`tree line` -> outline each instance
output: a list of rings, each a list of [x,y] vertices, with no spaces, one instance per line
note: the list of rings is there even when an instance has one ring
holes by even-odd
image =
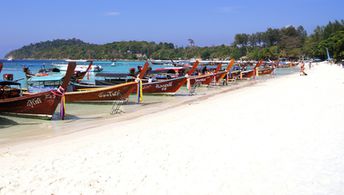
[[[312,34],[308,35],[303,26],[289,26],[281,28],[269,28],[264,32],[259,32],[251,34],[247,34],[243,33],[235,35],[232,45],[225,45],[206,47],[198,47],[192,39],[189,39],[190,45],[186,47],[178,47],[172,43],[161,42],[159,43],[143,41],[127,41],[115,42],[104,44],[95,44],[87,43],[75,38],[66,40],[60,39],[32,44],[28,45],[16,50],[9,52],[5,57],[12,57],[18,59],[105,59],[109,60],[118,59],[128,59],[132,60],[141,59],[188,59],[192,58],[213,59],[228,59],[233,58],[238,59],[242,58],[247,59],[270,59],[272,60],[280,58],[298,59],[303,58],[316,58],[327,59],[326,48],[328,49],[332,57],[337,60],[343,59],[344,55],[344,20],[336,20],[324,26],[318,26]]]

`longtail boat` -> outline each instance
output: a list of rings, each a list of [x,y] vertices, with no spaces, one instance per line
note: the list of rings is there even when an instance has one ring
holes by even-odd
[[[274,68],[267,68],[269,69],[265,69],[259,70],[259,75],[264,75],[271,74],[273,72]]]
[[[118,87],[122,87],[130,85],[134,85],[134,89],[124,91],[117,94],[112,95],[118,98],[113,100],[122,99],[117,96],[123,96],[124,99],[128,97],[127,92],[136,93],[137,89],[137,82],[129,82],[117,85],[110,87],[103,85],[104,86],[96,85],[85,85],[81,84],[73,83],[73,85],[78,87],[81,91],[77,92],[71,92],[66,94],[66,101],[71,102],[80,101],[80,99],[86,97],[81,97],[81,92],[88,92],[88,96],[91,93],[96,93],[102,89],[109,89],[109,91],[113,91],[113,89],[117,89]],[[187,81],[187,77],[182,76],[176,78],[168,79],[164,79],[152,82],[143,82],[142,89],[143,93],[174,93],[180,89]],[[198,65],[198,60],[193,65],[191,69],[187,73],[188,75],[192,74],[196,69]],[[108,97],[108,99],[102,96],[106,95],[101,94],[102,98],[93,97],[93,99],[104,100],[108,100],[115,97]],[[140,73],[140,79],[142,79],[148,68],[148,63],[146,69]],[[73,99],[70,99],[69,95],[74,95]],[[113,96],[109,94],[105,96]],[[77,97],[77,94],[80,95],[80,97]],[[91,101],[89,100],[82,100],[85,101]]]
[[[257,68],[264,62],[261,60],[258,62],[257,62],[255,66],[250,70],[239,71],[235,71],[231,72],[231,76],[234,77],[241,79],[246,78],[250,78],[257,75],[256,74]]]
[[[127,99],[132,92],[137,88],[137,82],[134,81],[107,87],[85,89],[84,91],[80,91],[70,92],[65,93],[66,102],[92,102],[108,100],[123,100]],[[139,77],[141,80],[148,69],[149,65],[147,61],[138,77]]]
[[[274,71],[275,67],[280,63],[278,61],[274,63],[271,64],[273,65],[265,64],[264,65],[262,68],[258,68],[258,75],[265,75],[270,74]]]
[[[223,78],[224,79],[229,72],[232,68],[234,64],[235,61],[233,60],[235,59],[231,59],[231,60],[228,64],[227,68],[223,71],[218,71],[220,72],[216,73],[216,83],[220,82]]]
[[[129,82],[131,82],[135,81],[135,80],[142,70],[142,66],[138,66],[138,72],[135,72],[135,68],[130,68],[130,72],[128,73],[107,73],[109,72],[95,74],[94,84],[88,83],[84,83],[80,80],[76,82],[71,82],[71,86],[72,85],[74,90],[83,90],[86,88],[99,88],[103,87],[112,86]],[[147,72],[148,74],[148,69]]]
[[[55,71],[56,69],[57,68],[52,69],[48,69],[48,70],[44,68],[39,71],[39,72],[35,74],[31,73],[28,67],[23,67],[23,71],[27,79],[28,91],[33,92],[39,92],[46,91],[51,89],[58,88],[62,83],[65,75],[61,73],[60,74],[60,70]],[[76,82],[80,81],[81,80],[85,77],[86,73],[91,69],[93,62],[94,61],[90,61],[90,63],[85,71],[74,71],[73,75],[72,76],[71,81]]]
[[[187,81],[188,75],[191,75],[196,69],[199,63],[197,60],[193,65],[191,69],[189,70],[185,76],[180,77],[172,79],[168,79],[149,83],[143,83],[142,87],[143,93],[174,93],[178,91]],[[137,89],[137,86],[134,88]]]
[[[203,85],[209,85],[214,79],[221,68],[222,66],[222,64],[218,64],[218,65],[214,72],[208,73],[201,75],[191,76],[190,79],[190,84],[193,85],[196,83],[199,83]]]
[[[91,59],[90,63],[85,71],[75,71],[74,75],[73,76],[73,80],[78,81],[78,80],[82,80],[88,72],[92,69],[93,62]]]
[[[0,114],[18,115],[17,116],[42,118],[47,119],[51,119],[57,107],[60,102],[66,88],[74,72],[76,65],[75,61],[68,64],[68,68],[62,84],[59,89],[42,92],[23,95],[20,88],[20,83],[11,81],[0,81]],[[19,88],[14,88],[10,86],[19,86]]]
[[[80,64],[79,63],[75,69],[76,72],[84,72],[88,69],[89,65],[83,64],[85,65]],[[103,70],[102,66],[98,65],[94,65],[92,64],[91,68],[87,71],[94,72],[101,72]],[[62,63],[64,64],[52,64],[53,67],[61,71],[66,71],[67,67],[66,64]],[[68,62],[75,62],[84,63],[89,62],[91,61],[85,60],[65,60]]]

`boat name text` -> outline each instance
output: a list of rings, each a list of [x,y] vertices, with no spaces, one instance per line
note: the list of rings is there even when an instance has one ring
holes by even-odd
[[[162,89],[160,90],[165,91],[167,90],[167,87],[172,87],[172,82],[169,82],[165,84],[157,84],[154,86],[158,89]]]
[[[120,92],[118,91],[111,91],[107,92],[102,92],[98,94],[98,97],[103,98],[112,97],[116,97],[120,96]]]
[[[27,107],[29,107],[33,108],[35,106],[39,104],[42,104],[42,102],[40,98],[34,98],[27,101]]]

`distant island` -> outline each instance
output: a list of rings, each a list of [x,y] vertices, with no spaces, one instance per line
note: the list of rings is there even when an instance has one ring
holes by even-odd
[[[87,59],[114,60],[118,59],[143,60],[148,58],[153,59],[188,59],[192,58],[213,59],[227,59],[231,58],[240,59],[276,59],[280,58],[299,59],[305,57],[327,59],[326,47],[332,56],[337,61],[344,58],[344,20],[330,22],[325,26],[317,26],[313,33],[308,36],[303,26],[289,26],[278,29],[269,28],[264,32],[259,32],[251,34],[235,34],[234,41],[231,45],[225,45],[205,47],[199,47],[192,39],[188,39],[189,45],[186,47],[178,47],[172,43],[161,42],[159,43],[143,41],[129,41],[115,42],[104,44],[97,44],[87,43],[75,38],[66,40],[60,39],[27,45],[19,49],[13,50],[4,57],[18,59]]]

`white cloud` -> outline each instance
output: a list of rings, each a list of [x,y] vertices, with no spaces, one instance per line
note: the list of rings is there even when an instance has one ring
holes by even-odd
[[[120,12],[114,11],[110,12],[108,12],[104,15],[109,16],[116,16],[120,15]]]

